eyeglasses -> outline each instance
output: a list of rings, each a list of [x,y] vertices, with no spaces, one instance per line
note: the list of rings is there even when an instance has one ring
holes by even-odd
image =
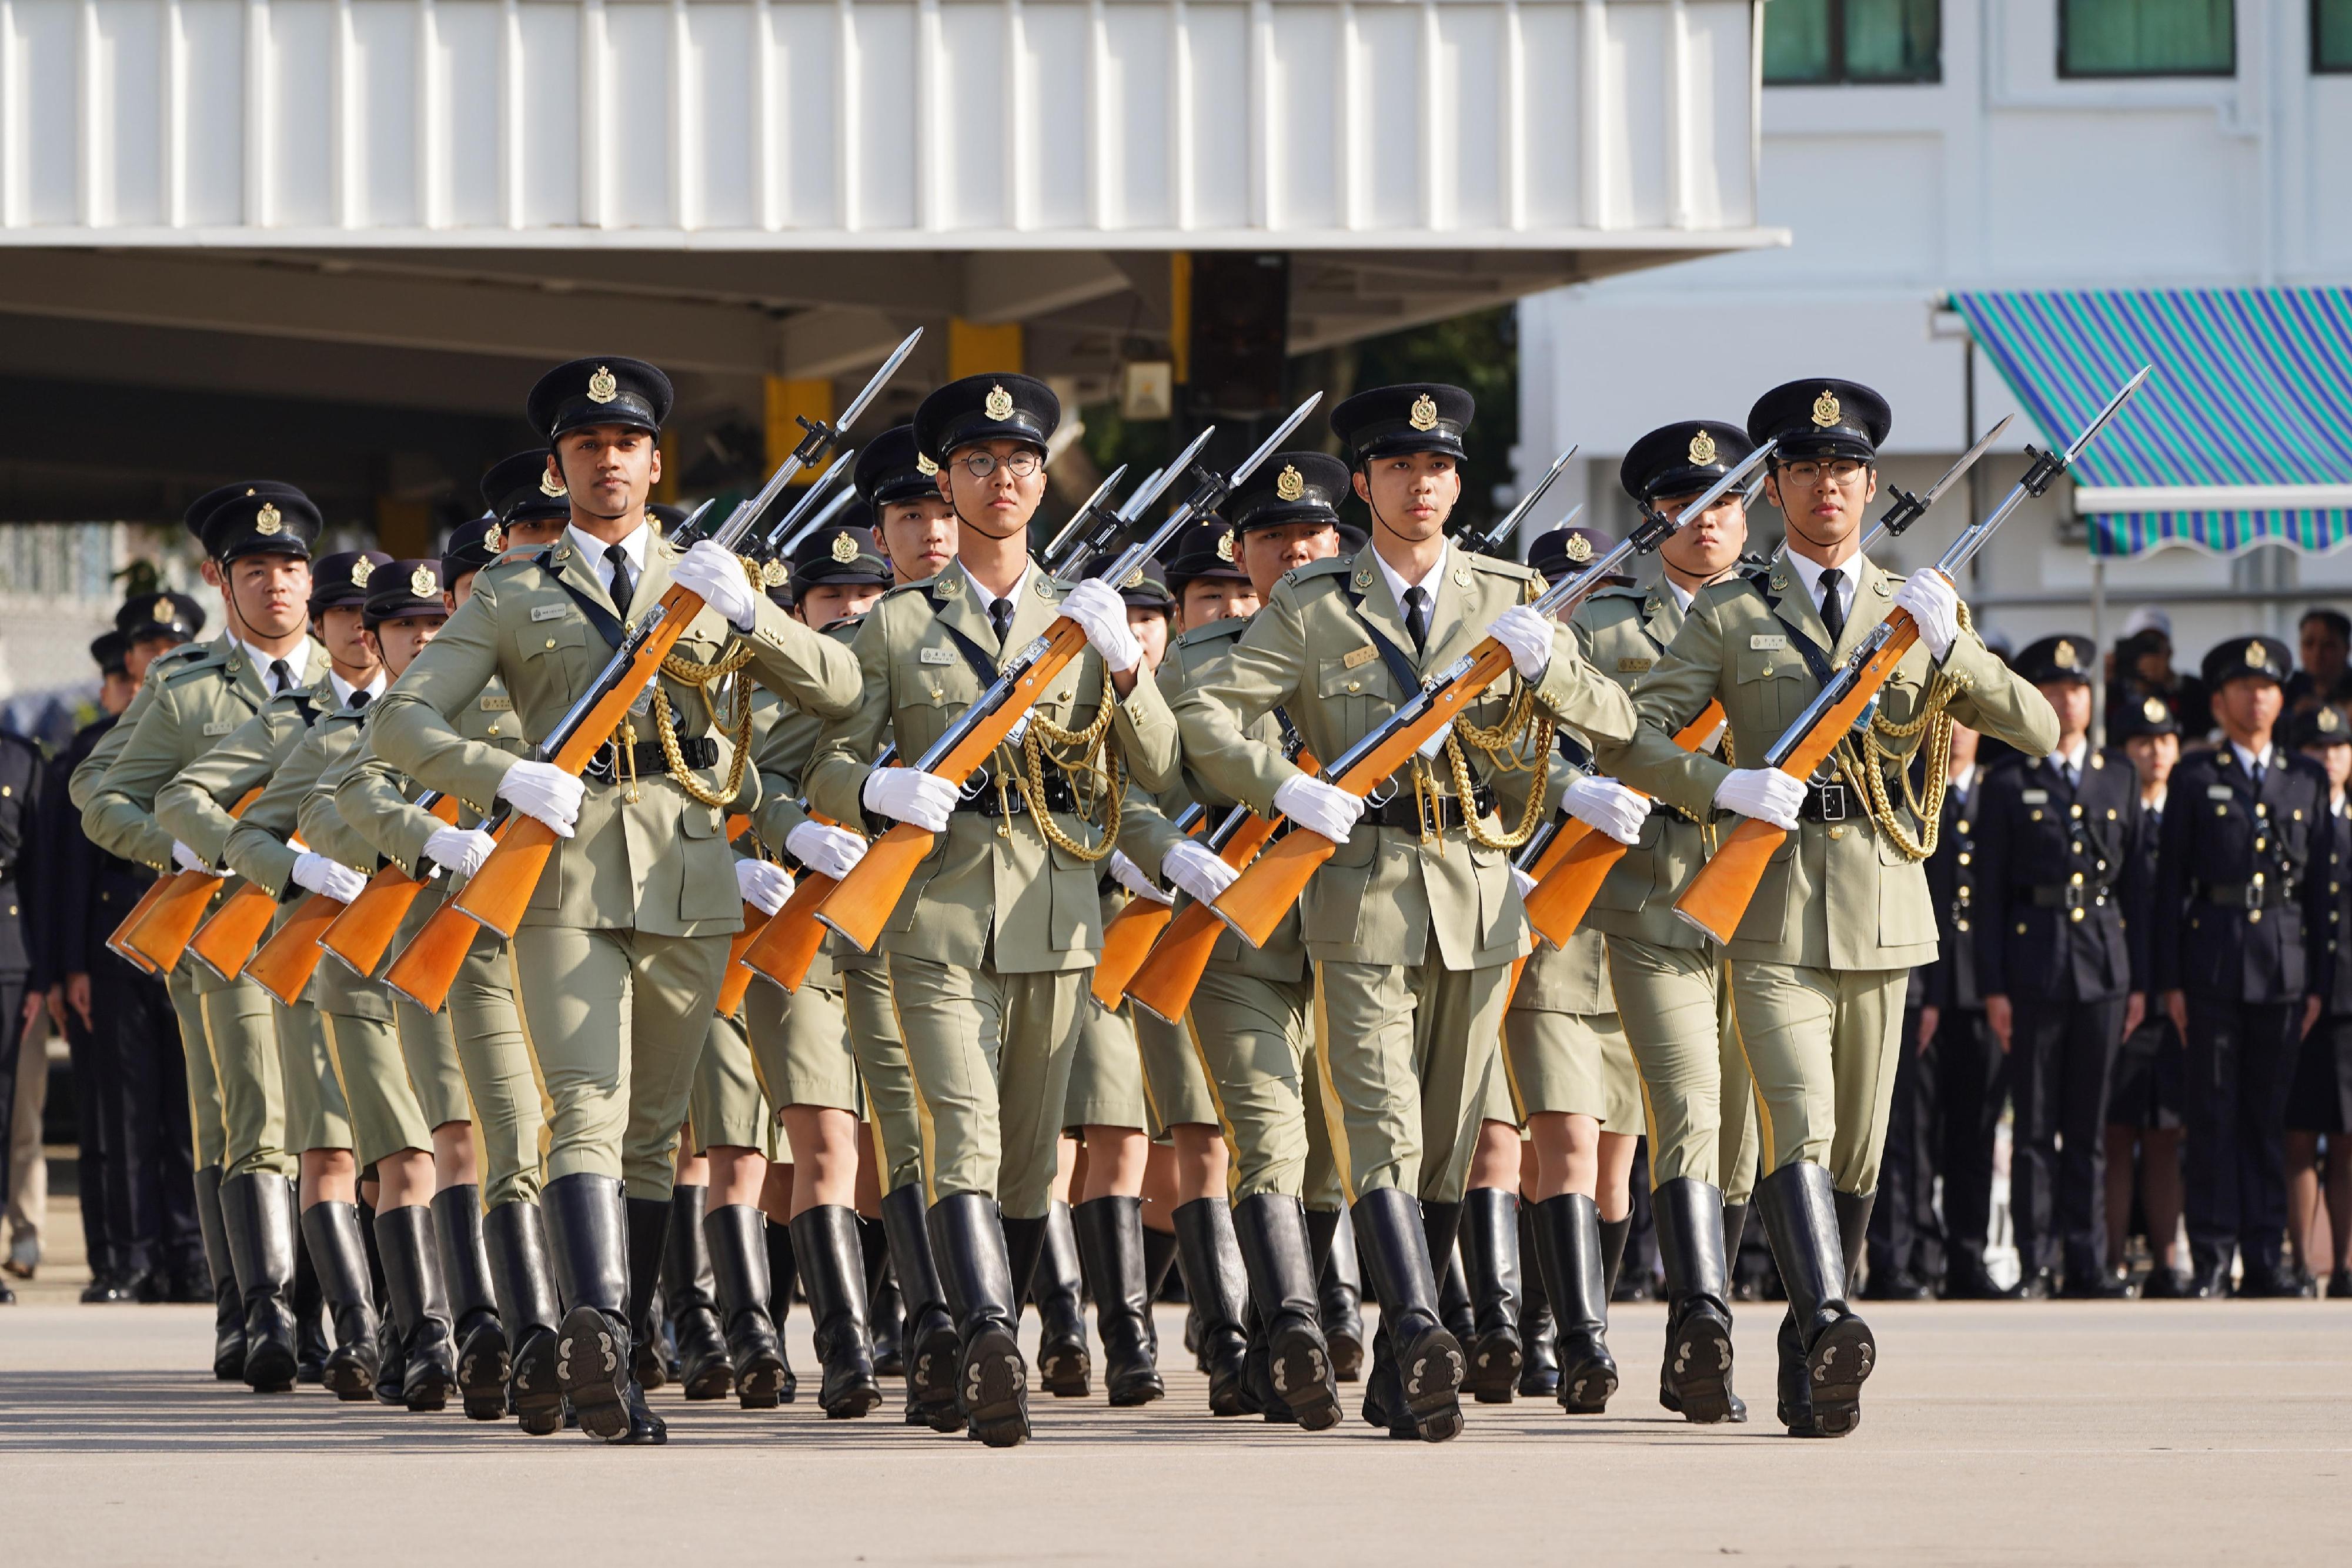
[[[1864,471],[1866,465],[1853,458],[1838,458],[1824,462],[1806,460],[1788,462],[1778,466],[1782,480],[1801,486],[1816,486],[1824,479],[1841,486],[1854,484]]]
[[[955,459],[974,479],[987,479],[1002,464],[1015,479],[1027,479],[1035,476],[1043,467],[1044,458],[1033,450],[1024,447],[1003,460],[985,451],[976,451]]]

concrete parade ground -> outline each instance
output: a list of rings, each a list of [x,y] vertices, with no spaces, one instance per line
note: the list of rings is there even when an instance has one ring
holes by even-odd
[[[0,1316],[0,1561],[21,1565],[483,1563],[1803,1563],[2315,1562],[2342,1555],[2352,1461],[2352,1303],[2270,1302],[1874,1306],[1882,1357],[1858,1435],[1838,1443],[1788,1440],[1771,1423],[1772,1311],[1750,1307],[1739,1322],[1740,1385],[1757,1417],[1745,1427],[1690,1428],[1654,1403],[1660,1307],[1619,1307],[1612,1337],[1628,1378],[1606,1416],[1570,1419],[1548,1402],[1470,1407],[1466,1435],[1441,1448],[1390,1441],[1352,1419],[1330,1435],[1207,1416],[1205,1383],[1178,1351],[1166,1401],[1135,1411],[1039,1396],[1034,1443],[1006,1453],[874,1418],[827,1423],[810,1401],[814,1365],[803,1310],[790,1322],[802,1402],[764,1414],[655,1394],[672,1438],[666,1448],[604,1449],[572,1434],[532,1439],[506,1426],[340,1405],[316,1388],[262,1397],[209,1377],[206,1307],[79,1307],[48,1270]],[[1160,1308],[1162,1343],[1181,1345],[1181,1308]]]

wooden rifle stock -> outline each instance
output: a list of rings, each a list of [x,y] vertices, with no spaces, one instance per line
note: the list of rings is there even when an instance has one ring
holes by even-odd
[[[1177,913],[1124,989],[1124,998],[1165,1022],[1181,1022],[1224,925],[1213,907],[1194,902]],[[1224,863],[1237,871],[1246,867],[1264,849],[1276,830],[1276,821],[1251,814],[1218,852]],[[1303,768],[1313,771],[1318,767],[1311,753],[1301,750],[1294,760]]]
[[[396,957],[383,977],[385,986],[430,1013],[437,1013],[446,1003],[447,994],[481,925],[451,901],[445,901]]]
[[[1531,872],[1539,883],[1525,900],[1529,921],[1541,941],[1555,948],[1564,947],[1584,918],[1607,875],[1628,848],[1579,821],[1564,826]],[[1674,737],[1676,745],[1688,751],[1703,744],[1724,721],[1720,703],[1710,701],[1706,709]]]
[[[203,919],[205,911],[226,879],[199,872],[182,871],[173,877],[125,939],[130,946],[154,965],[154,972],[164,973],[174,967]],[[229,812],[232,820],[239,818],[263,790],[258,785],[248,791]]]
[[[326,894],[313,893],[293,910],[287,919],[244,967],[245,976],[285,1006],[294,1006],[325,953],[319,942],[323,932],[348,906]]]
[[[223,981],[237,979],[260,943],[278,908],[278,898],[248,881],[226,899],[191,941],[187,951]]]
[[[937,835],[910,823],[899,822],[877,839],[860,862],[819,906],[818,919],[869,953],[922,861],[931,852]],[[1004,702],[980,721],[934,769],[936,775],[960,786],[994,752],[1013,727],[1087,644],[1084,631],[1065,616],[1048,628],[1046,651],[1020,674]]]
[[[1748,819],[1724,838],[1675,905],[1677,915],[1724,942],[1730,941],[1762,879],[1771,858],[1789,835],[1786,831],[1760,820]],[[1917,626],[1906,611],[1897,609],[1886,617],[1887,638],[1857,673],[1850,689],[1796,745],[1779,768],[1800,781],[1807,779],[1825,762],[1918,639]]]
[[[803,869],[788,901],[739,955],[747,979],[752,973],[767,977],[789,991],[796,991],[803,983],[821,946],[826,929],[816,918],[816,912],[837,885],[834,878]]]
[[[1121,1004],[1127,988],[1163,933],[1170,927],[1175,912],[1172,907],[1136,894],[1107,925],[1090,987],[1091,998],[1106,1010],[1114,1010]]]
[[[372,977],[425,885],[396,863],[382,867],[361,894],[341,910],[319,938],[319,946],[358,975]],[[455,825],[459,807],[456,798],[444,793],[429,810],[429,814],[446,825]]]
[[[106,940],[107,947],[142,972],[152,974],[156,972],[156,967],[151,959],[129,945],[129,934],[141,923],[173,881],[177,873],[166,873],[158,875]]]
[[[743,929],[731,939],[727,963],[715,1007],[716,1013],[721,1017],[731,1017],[743,1004],[753,972],[742,964],[747,950],[772,921],[772,917],[751,905],[746,904]]]

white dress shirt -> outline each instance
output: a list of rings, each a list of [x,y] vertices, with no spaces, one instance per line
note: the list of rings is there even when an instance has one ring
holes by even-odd
[[[329,673],[330,681],[339,706],[349,707],[353,691],[363,690],[367,692],[371,702],[381,696],[388,683],[387,673],[380,667],[373,679],[363,687],[355,686],[331,669]]]
[[[1022,592],[1027,588],[1036,569],[1034,560],[1024,559],[1021,573],[1001,596],[983,584],[959,560],[959,569],[963,571],[971,591],[977,597],[985,617],[997,600],[1001,598],[1011,601],[1017,609]]]
[[[1427,594],[1433,626],[1434,605],[1450,553],[1450,543],[1440,551],[1437,560],[1427,574],[1417,582],[1409,582],[1376,549],[1369,550],[1382,574],[1400,610],[1407,611],[1406,593],[1411,588],[1419,587]]]
[[[614,607],[625,615],[629,607],[612,594],[613,572],[605,555],[611,545],[571,524],[565,530],[566,538],[589,564],[607,590],[608,597],[615,597]],[[641,522],[640,526],[618,542],[629,562],[633,587],[644,582],[650,529]]]
[[[1785,558],[1794,570],[1817,611],[1822,610],[1822,576],[1828,568],[1796,551],[1786,551]],[[1837,566],[1843,576],[1839,586],[1840,606],[1849,624],[1852,621],[1853,601],[1864,557],[1857,551]]]
[[[305,636],[283,658],[290,673],[290,684],[283,689],[295,689],[307,685],[307,664],[310,643]],[[236,639],[237,644],[261,673],[267,687],[271,680],[271,666],[278,657],[268,653],[241,639]],[[278,695],[278,690],[271,690],[270,695]]]
[[[2074,778],[2079,782],[2087,757],[2087,740],[2079,741],[2071,751],[2051,753],[2047,759],[2051,766],[2064,775],[2064,770],[2071,768]]]

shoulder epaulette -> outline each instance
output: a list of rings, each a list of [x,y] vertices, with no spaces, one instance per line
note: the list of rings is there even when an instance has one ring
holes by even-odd
[[[886,591],[881,598],[885,601],[910,594],[927,594],[938,580],[934,577],[895,585]]]
[[[1539,574],[1522,563],[1497,557],[1465,550],[1456,552],[1461,560],[1475,569],[1518,580],[1540,580]]]
[[[226,668],[228,660],[216,651],[208,651],[204,656],[186,661],[163,674],[163,678],[168,685],[176,685],[208,673],[220,671]],[[151,677],[155,672],[152,664],[150,670]]]
[[[1297,584],[1319,577],[1345,576],[1353,567],[1354,556],[1327,558],[1290,570],[1284,574],[1282,581]]]
[[[1211,642],[1226,640],[1239,636],[1249,626],[1249,618],[1244,616],[1227,616],[1185,632],[1177,638],[1177,646],[1196,647]]]

